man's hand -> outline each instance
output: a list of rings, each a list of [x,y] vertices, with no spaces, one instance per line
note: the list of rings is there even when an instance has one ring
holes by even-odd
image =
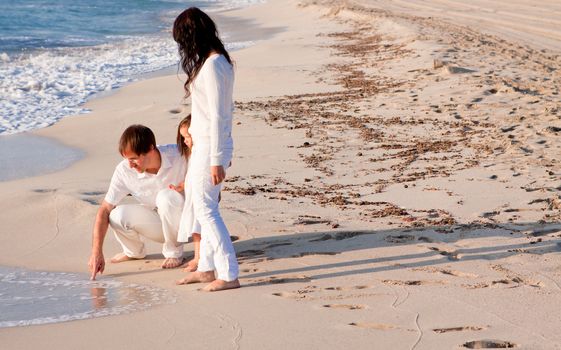
[[[88,264],[91,275],[90,280],[94,281],[97,273],[103,274],[102,273],[104,272],[105,264],[103,253],[99,252],[101,253],[92,253]]]
[[[211,176],[213,185],[215,185],[215,186],[219,184],[225,179],[226,175],[225,171],[223,166],[211,166],[210,168],[211,172]]]
[[[103,254],[103,243],[109,224],[109,220],[110,212],[116,207],[111,204],[103,200],[99,208],[97,213],[92,236],[92,247],[91,254],[88,265],[91,276],[91,280],[95,280],[96,274],[99,273],[103,273],[105,266],[105,262]]]

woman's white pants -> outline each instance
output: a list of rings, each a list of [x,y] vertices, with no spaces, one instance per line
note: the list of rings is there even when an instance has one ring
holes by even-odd
[[[239,270],[235,251],[229,233],[219,212],[219,196],[222,185],[213,185],[210,173],[210,150],[208,145],[195,143],[189,164],[186,185],[186,193],[190,191],[193,209],[190,214],[184,211],[183,215],[193,215],[201,227],[200,259],[198,265],[198,271],[205,272],[216,270],[217,278],[226,281],[232,281],[238,278]]]

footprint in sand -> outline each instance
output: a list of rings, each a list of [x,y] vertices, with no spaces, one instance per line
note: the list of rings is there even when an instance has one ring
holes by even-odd
[[[294,292],[278,292],[272,293],[272,295],[285,298],[294,299],[301,299],[308,298],[308,294],[315,292],[317,288],[317,286],[310,285],[305,287]]]
[[[437,285],[443,285],[448,283],[444,281],[433,280],[431,281],[425,280],[427,281],[415,280],[408,280],[404,281],[400,280],[382,280],[381,282],[388,285],[407,286],[411,286],[430,285],[428,284]]]
[[[102,191],[84,191],[86,192],[81,192],[82,195],[89,196],[96,196],[103,195],[106,193]]]
[[[238,258],[248,259],[257,257],[262,256],[265,254],[264,250],[250,249],[249,250],[245,250],[237,254]]]
[[[364,322],[355,323],[353,322],[354,323],[349,323],[350,326],[352,326],[365,329],[386,330],[399,329],[397,326],[389,324],[374,323]]]
[[[98,200],[90,198],[82,198],[81,200],[90,204],[94,205],[98,205],[101,203]]]
[[[366,289],[370,287],[366,285],[358,285],[360,286],[344,287],[329,287],[325,288],[325,290],[334,291],[340,291],[353,290],[357,290]]]
[[[81,195],[88,197],[97,197],[101,196],[105,194],[105,192],[101,191],[83,191],[85,192],[81,192]],[[81,200],[90,204],[95,205],[99,205],[100,203],[100,198],[81,198]]]
[[[295,283],[310,282],[311,278],[307,276],[291,276],[280,278],[278,278],[274,276],[262,279],[255,280],[251,281],[252,284],[257,286],[261,285],[276,284]]]
[[[463,347],[471,349],[487,349],[492,348],[490,349],[503,348],[513,348],[517,346],[517,344],[511,342],[498,340],[480,340],[478,341],[472,341],[464,343],[462,346]]]
[[[39,193],[53,193],[57,191],[57,189],[35,189],[31,191],[34,191],[32,192]]]
[[[364,305],[359,305],[341,304],[325,304],[327,305],[323,305],[323,307],[328,308],[346,309],[351,310],[359,310],[364,309],[367,307]]]
[[[428,247],[429,250],[435,251],[439,253],[441,255],[445,256],[451,261],[456,261],[460,260],[461,256],[459,255],[457,251],[445,251],[440,249],[436,247]]]
[[[250,250],[245,250],[238,253],[237,256],[238,262],[240,265],[248,263],[249,264],[256,264],[265,261],[270,260],[266,255],[264,250],[254,249],[248,249]]]
[[[425,284],[425,282],[417,280],[404,281],[392,280],[383,280],[382,283],[390,285],[409,285],[413,286]]]
[[[476,274],[462,272],[460,271],[434,267],[423,267],[419,268],[413,269],[413,271],[423,271],[433,273],[439,273],[447,275],[449,275],[457,277],[474,278],[478,278],[480,276]]]
[[[479,277],[478,275],[469,273],[465,273],[460,271],[444,269],[441,269],[439,272],[443,274],[449,275],[457,277],[477,278]]]
[[[441,334],[442,333],[456,332],[471,331],[479,331],[487,329],[487,327],[475,326],[463,326],[459,327],[439,328],[433,329],[433,332]]]
[[[308,242],[316,242],[330,240],[332,239],[337,240],[341,240],[353,238],[357,236],[369,234],[373,234],[376,232],[370,231],[344,231],[340,232],[337,232],[333,234],[324,234],[317,238],[311,240]]]
[[[297,294],[299,293],[287,292],[274,292],[276,293],[272,293],[272,295],[285,298],[294,299],[300,299],[305,297],[305,295]]]
[[[301,257],[313,255],[334,255],[341,254],[338,252],[303,252],[291,256],[292,258],[296,258]]]
[[[330,234],[323,234],[323,235],[317,238],[308,241],[311,242],[317,242],[329,240],[334,239],[334,237]]]
[[[264,249],[269,249],[277,247],[286,246],[292,245],[294,243],[286,242],[280,242],[276,243],[272,243],[264,247]]]
[[[179,108],[176,108],[169,110],[169,113],[174,114],[179,114],[183,112],[183,108],[181,107],[177,107]]]
[[[497,264],[491,266],[490,265],[491,269],[503,274],[505,278],[493,281],[492,280],[492,285],[502,285],[500,284],[506,285],[510,284],[519,285],[524,285],[537,288],[541,288],[545,285],[542,281],[536,280],[528,280],[522,276],[508,269],[501,265]]]
[[[386,237],[385,236],[385,240],[390,243],[405,243],[411,241],[412,241],[416,238],[412,235],[397,235],[395,236],[391,235]]]
[[[253,273],[258,272],[261,270],[257,268],[244,268],[246,269],[241,269],[240,272],[245,273]]]

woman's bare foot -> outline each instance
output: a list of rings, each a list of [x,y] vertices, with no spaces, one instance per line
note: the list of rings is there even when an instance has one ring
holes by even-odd
[[[240,284],[238,279],[231,281],[226,281],[218,279],[215,279],[215,280],[206,286],[201,290],[209,292],[219,291],[223,290],[240,288]]]
[[[189,261],[186,266],[183,270],[183,271],[188,272],[193,272],[197,270],[198,266],[198,259],[193,259]]]
[[[132,260],[139,260],[138,258],[134,258],[128,257],[125,253],[121,252],[112,257],[110,260],[111,263],[119,263]]]
[[[176,284],[179,285],[196,283],[207,282],[211,282],[215,280],[215,278],[214,271],[208,271],[204,272],[198,271],[196,271],[191,273],[186,277],[182,279],[176,281]]]
[[[183,258],[166,258],[162,264],[161,267],[164,269],[169,269],[178,267],[182,265],[183,263]]]

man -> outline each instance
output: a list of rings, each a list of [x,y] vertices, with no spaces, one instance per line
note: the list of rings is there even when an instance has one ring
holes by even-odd
[[[182,264],[183,244],[176,242],[184,199],[181,194],[169,187],[184,182],[187,167],[185,160],[179,153],[175,144],[171,145],[157,146],[153,132],[147,127],[140,125],[131,125],[122,134],[119,143],[119,152],[125,159],[116,166],[108,191],[98,211],[93,229],[92,248],[89,264],[91,279],[95,281],[96,273],[103,273],[105,265],[103,253],[103,243],[109,225],[113,228],[116,238],[124,250],[111,259],[112,263],[144,258],[146,253],[142,237],[163,243],[162,253],[165,259],[161,268],[175,268]],[[118,204],[129,194],[139,202],[135,204]]]

